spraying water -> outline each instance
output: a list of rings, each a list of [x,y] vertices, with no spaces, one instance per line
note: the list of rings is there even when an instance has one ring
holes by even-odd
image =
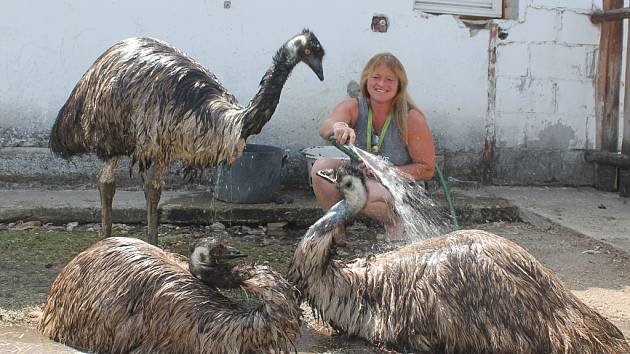
[[[436,204],[421,185],[416,183],[412,177],[396,168],[387,160],[376,155],[371,154],[353,145],[349,145],[350,149],[368,166],[377,178],[392,194],[394,201],[392,208],[404,226],[406,237],[412,241],[416,241],[443,234],[448,228],[447,216],[442,207]]]

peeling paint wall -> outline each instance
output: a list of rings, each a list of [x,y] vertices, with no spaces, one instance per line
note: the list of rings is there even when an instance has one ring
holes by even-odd
[[[438,136],[453,135],[452,139],[443,139],[443,143],[472,148],[481,140],[486,91],[485,82],[487,36],[482,31],[474,36],[452,16],[432,16],[413,11],[413,1],[342,1],[297,2],[286,0],[257,2],[233,0],[227,10],[222,0],[188,1],[185,6],[172,1],[115,1],[88,3],[78,0],[45,1],[37,0],[32,2],[8,2],[0,13],[0,128],[26,132],[49,131],[57,112],[82,74],[103,51],[119,40],[132,36],[151,36],[161,38],[182,50],[212,70],[225,86],[245,105],[253,97],[274,53],[285,40],[306,26],[315,32],[327,51],[324,66],[326,80],[322,84],[305,65],[298,66],[286,84],[276,114],[254,141],[298,148],[321,143],[317,133],[317,125],[332,109],[337,102],[347,97],[348,82],[358,79],[363,65],[372,55],[382,51],[391,51],[401,59],[408,71],[412,96],[425,111]],[[374,14],[386,15],[390,22],[388,33],[375,33],[369,28]],[[473,141],[465,136],[473,134]]]
[[[232,0],[228,8],[220,0],[191,0],[184,4],[163,0],[88,2],[78,0],[34,1],[25,2],[12,1],[4,4],[0,16],[0,146],[46,146],[48,132],[59,109],[82,74],[103,51],[119,40],[133,36],[151,36],[165,40],[191,56],[214,72],[223,84],[245,105],[253,97],[276,49],[292,35],[307,27],[317,34],[327,53],[324,64],[325,80],[322,84],[305,65],[298,66],[287,82],[274,117],[251,142],[277,145],[289,150],[291,156],[297,156],[302,148],[323,143],[317,133],[319,124],[339,101],[354,94],[362,65],[375,53],[388,50],[398,56],[406,67],[411,95],[427,116],[438,149],[447,155],[459,153],[470,157],[481,153],[484,147],[488,101],[488,54],[489,32],[487,23],[472,24],[450,15],[431,15],[413,10],[413,1],[384,1],[380,0],[296,2],[287,0],[259,1]],[[506,0],[519,7],[515,20],[493,20],[500,28],[500,38],[497,42],[495,135],[497,148],[550,149],[591,148],[595,139],[594,86],[599,28],[589,22],[588,13],[601,7],[601,0]],[[371,29],[373,15],[387,16],[387,33],[375,33]],[[478,160],[466,158],[473,171]]]
[[[568,1],[552,0],[522,0],[518,21],[507,21],[500,23],[501,29],[508,37],[499,41],[497,53],[497,103],[496,134],[498,147],[513,147],[564,150],[593,148],[595,140],[595,92],[596,62],[600,32],[599,27],[591,23],[588,16],[594,9],[601,8],[601,1],[581,0]]]

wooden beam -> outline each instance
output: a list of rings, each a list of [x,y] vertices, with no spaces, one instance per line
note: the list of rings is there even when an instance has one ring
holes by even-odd
[[[630,168],[630,154],[622,154],[614,152],[607,152],[596,150],[589,150],[584,153],[584,157],[587,162],[597,163],[599,164],[613,166],[623,168]]]
[[[623,130],[621,152],[626,156],[630,155],[630,28],[629,26],[627,35],[625,79],[626,84],[625,87],[624,98]],[[627,166],[619,170],[619,194],[623,197],[630,197],[630,166]]]
[[[610,21],[617,21],[625,19],[630,17],[630,7],[625,7],[627,8],[616,9],[604,11],[597,11],[592,13],[590,17],[591,22],[597,24],[595,23],[600,23]]]
[[[622,55],[622,22],[616,21],[614,22],[606,22],[601,25],[601,30],[596,90],[596,103],[597,125],[596,146],[603,151],[616,153],[618,141],[619,106],[619,96],[621,75]],[[608,191],[617,191],[617,167],[606,165],[598,165],[595,184],[597,189]],[[623,8],[623,0],[603,0],[604,11]]]

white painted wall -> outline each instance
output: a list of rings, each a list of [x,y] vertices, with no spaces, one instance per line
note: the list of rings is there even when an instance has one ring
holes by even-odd
[[[459,151],[482,151],[487,103],[488,29],[472,30],[451,15],[433,16],[413,11],[413,0],[399,1],[368,0],[354,1],[321,0],[314,1],[267,0],[263,1],[232,0],[230,9],[225,9],[223,0],[191,0],[184,3],[164,0],[106,1],[56,0],[6,0],[0,12],[0,127],[44,131],[50,129],[57,112],[82,74],[103,51],[115,42],[130,36],[151,36],[163,39],[187,53],[215,73],[226,87],[245,105],[254,94],[261,77],[271,62],[271,57],[283,42],[306,26],[316,33],[327,52],[324,69],[326,79],[322,84],[304,64],[297,67],[285,86],[276,114],[254,141],[297,149],[320,143],[316,127],[337,102],[347,97],[346,86],[352,80],[357,80],[362,67],[369,57],[380,51],[389,51],[398,56],[407,68],[412,96],[426,114],[439,147]],[[509,37],[499,43],[497,70],[497,145],[539,147],[546,133],[566,135],[569,130],[575,134],[565,148],[589,147],[594,142],[594,77],[599,28],[590,24],[586,13],[602,6],[599,0],[519,0],[519,20],[498,21]],[[374,33],[369,28],[374,14],[388,15],[390,26],[388,33]]]
[[[518,21],[504,21],[499,24],[508,34],[507,38],[499,42],[497,53],[497,111],[496,126],[497,146],[502,147],[545,148],[569,149],[593,148],[595,143],[595,82],[600,28],[590,22],[588,15],[595,9],[601,9],[601,1],[581,0],[530,0],[521,2]]]

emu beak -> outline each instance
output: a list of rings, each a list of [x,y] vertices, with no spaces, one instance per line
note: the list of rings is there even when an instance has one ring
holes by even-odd
[[[337,183],[337,175],[334,169],[324,169],[316,172],[316,176],[317,175],[323,178],[330,183],[335,184]]]
[[[228,259],[243,258],[248,256],[248,255],[235,248],[231,246],[227,246],[226,248],[227,248],[226,252],[222,255],[222,257]]]
[[[322,63],[321,59],[317,58],[313,56],[309,56],[311,57],[307,57],[304,61],[314,72],[320,80],[320,81],[324,81],[324,77]]]
[[[317,76],[320,80],[320,81],[324,81],[324,78],[323,69],[320,64],[318,69],[315,72]]]

